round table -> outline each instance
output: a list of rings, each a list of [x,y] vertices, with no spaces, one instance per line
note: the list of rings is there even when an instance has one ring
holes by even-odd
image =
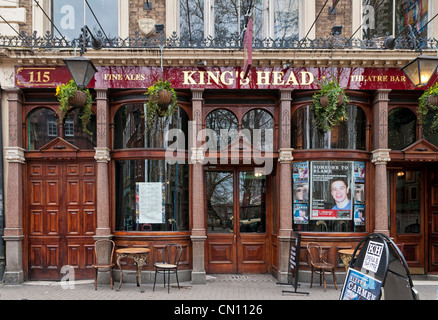
[[[141,286],[141,273],[143,265],[146,262],[150,249],[146,248],[123,248],[116,250],[117,258],[117,264],[119,268],[120,272],[120,278],[119,291],[122,285],[123,274],[122,269],[120,265],[120,260],[124,258],[133,258],[137,266],[137,270],[136,274],[137,280],[137,286],[140,287],[140,291],[143,293],[144,291]]]
[[[354,253],[355,249],[344,249],[338,251],[340,255],[342,261],[346,270],[347,272],[348,270],[349,264]]]

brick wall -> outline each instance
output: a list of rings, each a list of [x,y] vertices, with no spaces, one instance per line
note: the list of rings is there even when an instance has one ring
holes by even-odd
[[[328,2],[318,19],[315,25],[315,33],[316,38],[329,37],[333,26],[342,25],[343,27],[341,37],[350,37],[352,33],[352,18],[353,14],[352,9],[352,0],[340,0],[336,7],[336,14],[329,14],[329,7],[332,5],[332,1],[328,1]],[[316,0],[316,8],[315,12],[317,17],[326,0]]]
[[[134,36],[135,32],[140,31],[138,23],[140,19],[146,18],[153,19],[158,24],[165,24],[165,0],[149,0],[152,4],[152,10],[144,10],[144,0],[129,0],[129,13],[130,17],[129,28],[130,36]]]

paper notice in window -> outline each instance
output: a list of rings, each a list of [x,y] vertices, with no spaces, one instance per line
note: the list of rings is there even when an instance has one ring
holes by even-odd
[[[384,246],[383,243],[381,243],[370,241],[368,245],[366,253],[362,267],[375,273],[376,273],[379,267],[380,262],[382,255]]]
[[[164,223],[165,210],[164,201],[164,183],[158,182],[146,182],[142,183],[136,183],[136,203],[139,216],[139,223]]]

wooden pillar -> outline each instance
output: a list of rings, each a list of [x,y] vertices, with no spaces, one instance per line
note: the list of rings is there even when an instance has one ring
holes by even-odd
[[[390,160],[388,145],[388,110],[389,92],[392,90],[386,89],[380,89],[375,92],[373,109],[374,121],[374,127],[373,134],[374,136],[372,156],[372,162],[375,166],[374,193],[374,210],[375,218],[374,233],[382,233],[389,236],[388,211],[388,198],[387,175],[387,170],[386,166]]]
[[[279,259],[278,272],[278,281],[283,283],[287,283],[288,277],[290,242],[292,230],[292,169],[291,165],[293,158],[291,144],[291,95],[293,90],[288,89],[286,90],[280,90],[279,125],[279,163],[279,173],[279,212],[278,255]]]
[[[96,136],[95,160],[97,161],[97,196],[96,203],[97,225],[95,239],[110,239],[112,235],[111,236],[110,222],[111,216],[110,212],[109,195],[110,190],[109,185],[109,165],[110,159],[109,136],[109,128],[110,116],[108,98],[108,89],[96,89],[96,123],[97,127]]]
[[[4,276],[4,280],[6,284],[18,284],[24,282],[23,263],[23,241],[24,237],[23,230],[23,170],[25,162],[24,150],[22,146],[22,97],[21,90],[15,88],[10,90],[6,90],[8,105],[8,147],[5,147],[5,159],[7,163],[7,189],[5,205],[5,223],[4,234],[6,257],[6,270]]]
[[[196,140],[198,133],[202,128],[202,119],[203,89],[192,89],[192,124],[190,128],[191,153],[190,162],[192,166],[191,196],[192,202],[192,225],[191,236],[193,255],[192,284],[206,284],[205,257],[205,244],[206,238],[204,200],[205,193],[204,186],[203,164],[204,162],[204,151],[201,146],[201,141]]]

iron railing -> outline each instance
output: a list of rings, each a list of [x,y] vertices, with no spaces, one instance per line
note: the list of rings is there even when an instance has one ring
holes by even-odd
[[[97,32],[97,36],[103,41],[103,48],[126,49],[180,48],[183,49],[234,49],[239,50],[243,48],[243,42],[240,35],[216,38],[210,37],[194,41],[185,39],[174,33],[169,37],[166,38],[163,34],[154,36],[149,38],[137,32],[132,36],[123,39],[119,37],[110,39],[103,37],[101,33]],[[385,45],[385,40],[389,37],[376,37],[369,39],[362,39],[333,36],[332,37],[313,39],[272,39],[270,38],[253,40],[253,49],[311,49],[315,50],[326,49],[347,49],[380,50],[387,49]],[[22,32],[18,36],[4,36],[0,35],[0,47],[7,48],[40,49],[57,49],[80,48],[82,44],[81,36],[70,41],[47,32],[44,36],[37,36],[36,32],[30,35]],[[429,39],[418,37],[415,40],[409,37],[399,37],[395,42],[395,49],[418,50],[434,50],[438,49],[438,40],[433,38]],[[91,40],[89,36],[86,40],[85,47],[91,47]]]

